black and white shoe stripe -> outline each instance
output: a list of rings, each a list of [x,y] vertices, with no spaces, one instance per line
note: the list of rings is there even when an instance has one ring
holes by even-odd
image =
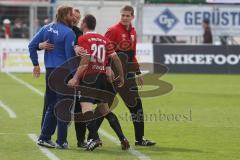
[[[100,145],[100,140],[95,140],[91,139],[87,142],[87,146],[85,150],[88,151],[92,151]]]

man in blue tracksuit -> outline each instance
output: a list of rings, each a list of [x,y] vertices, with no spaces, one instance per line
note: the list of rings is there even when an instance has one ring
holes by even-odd
[[[67,137],[67,127],[68,123],[60,120],[55,117],[54,112],[54,107],[58,101],[64,99],[64,96],[50,89],[48,82],[51,73],[58,67],[71,58],[75,56],[74,50],[73,48],[75,39],[75,35],[71,28],[73,20],[73,8],[68,6],[60,6],[57,11],[56,22],[50,24],[43,27],[39,31],[30,42],[29,47],[30,57],[34,66],[33,73],[35,77],[40,77],[40,69],[38,61],[37,49],[39,43],[44,41],[49,40],[50,43],[54,44],[54,48],[51,50],[45,50],[44,59],[46,70],[46,81],[45,104],[48,106],[47,109],[38,143],[39,145],[52,148],[56,147],[62,149],[68,148]],[[51,137],[55,131],[57,125],[57,132],[58,130],[56,145],[51,141]]]

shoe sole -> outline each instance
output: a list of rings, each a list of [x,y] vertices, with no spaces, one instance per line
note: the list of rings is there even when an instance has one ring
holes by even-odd
[[[55,146],[48,145],[41,143],[37,143],[38,145],[43,147],[50,148],[55,148]]]
[[[134,146],[140,146],[144,147],[153,146],[157,144],[155,143],[147,145],[134,144],[136,145]]]

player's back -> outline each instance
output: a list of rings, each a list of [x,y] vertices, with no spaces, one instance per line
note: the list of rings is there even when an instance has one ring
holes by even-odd
[[[80,37],[79,37],[78,41],[78,45],[82,47],[86,50],[88,55],[90,55],[90,64],[88,70],[92,72],[93,73],[105,73],[105,68],[108,60],[108,56],[114,51],[109,50],[109,40],[105,37],[100,34],[93,32],[87,32],[87,33]]]
[[[71,29],[65,25],[61,23],[52,23],[48,25],[47,25],[45,29],[44,36],[44,41],[48,40],[49,43],[54,44],[54,49],[52,50],[45,50],[45,53],[47,54],[44,55],[45,59],[46,62],[51,61],[51,63],[54,63],[53,66],[58,66],[65,62],[67,58],[66,54],[70,54],[68,53],[66,53],[66,43],[67,37],[71,37],[74,39],[75,39],[75,35]],[[72,48],[71,54],[71,57],[74,56],[74,52]],[[54,59],[54,61],[51,60]]]
[[[80,37],[79,36],[78,43],[79,45],[84,47],[84,48],[88,50],[88,54],[94,54],[95,50],[93,49],[95,45],[96,46],[105,48],[107,47],[107,43],[109,43],[108,39],[100,34],[93,32],[87,32],[87,33]]]
[[[51,52],[57,51],[59,52],[64,51],[64,43],[65,37],[69,32],[73,32],[70,28],[65,25],[61,23],[52,23],[46,26],[46,30],[44,34],[44,40],[49,40],[49,44],[50,43],[54,44],[54,50],[48,50],[50,51],[46,50],[49,52],[53,51]]]

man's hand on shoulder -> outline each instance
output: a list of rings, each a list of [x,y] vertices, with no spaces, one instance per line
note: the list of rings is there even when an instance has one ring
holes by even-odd
[[[74,48],[74,50],[77,56],[80,56],[84,54],[87,54],[87,50],[82,47],[81,47],[77,45],[75,45]]]

